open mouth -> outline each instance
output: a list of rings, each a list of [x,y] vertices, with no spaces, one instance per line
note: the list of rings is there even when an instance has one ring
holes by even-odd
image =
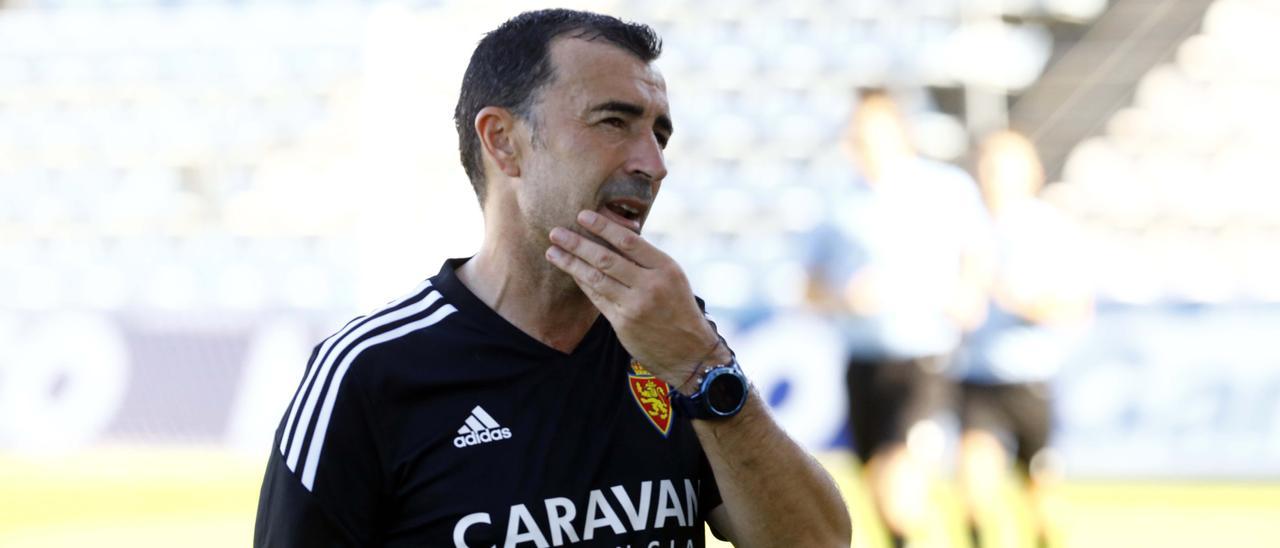
[[[640,232],[641,224],[649,205],[639,200],[625,198],[607,201],[603,208],[606,216],[637,233]]]
[[[606,205],[607,208],[617,214],[629,220],[639,220],[641,215],[641,211],[627,204],[615,202]]]

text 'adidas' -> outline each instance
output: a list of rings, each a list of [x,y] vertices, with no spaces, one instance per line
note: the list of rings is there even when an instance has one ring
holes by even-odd
[[[490,415],[477,405],[472,410],[461,428],[457,431],[459,435],[453,439],[453,444],[459,448],[512,438],[512,433],[510,429],[499,425]]]

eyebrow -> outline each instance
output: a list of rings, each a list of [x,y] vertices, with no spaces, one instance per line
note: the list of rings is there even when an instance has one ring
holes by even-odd
[[[639,105],[622,101],[614,100],[610,100],[599,104],[589,109],[588,113],[605,112],[616,112],[626,114],[633,117],[640,117],[644,115],[645,109]],[[671,119],[666,114],[660,114],[656,118],[655,125],[658,129],[664,131],[669,137],[673,132],[673,125]]]

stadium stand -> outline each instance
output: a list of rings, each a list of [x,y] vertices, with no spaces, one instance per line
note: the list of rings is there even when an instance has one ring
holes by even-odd
[[[21,309],[170,307],[194,309],[350,306],[341,290],[294,298],[290,288],[343,285],[344,267],[332,247],[352,212],[323,182],[333,180],[323,172],[354,151],[349,113],[361,74],[366,6],[336,3],[317,10],[281,5],[193,4],[181,7],[96,5],[86,8],[78,3],[37,2],[0,12],[0,182],[7,200],[0,200],[0,233],[6,242],[3,292],[0,307]],[[35,297],[29,284],[41,285],[54,272],[63,278]]]
[[[1217,0],[1208,8],[1199,32],[1176,44],[1171,60],[1156,65],[1140,78],[1131,103],[1111,114],[1100,132],[1075,146],[1067,157],[1060,184],[1053,186],[1050,196],[1085,223],[1097,251],[1098,282],[1106,298],[1125,303],[1187,302],[1191,303],[1276,302],[1280,265],[1268,249],[1278,227],[1273,209],[1280,197],[1267,176],[1274,162],[1266,144],[1280,123],[1275,97],[1280,88],[1280,73],[1262,54],[1274,49],[1277,38],[1272,30],[1280,21],[1280,11],[1274,3],[1246,0]]]

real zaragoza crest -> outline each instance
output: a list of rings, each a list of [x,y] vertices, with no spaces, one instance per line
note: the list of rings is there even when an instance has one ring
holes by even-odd
[[[659,379],[646,370],[643,366],[633,359],[630,365],[632,370],[628,375],[629,386],[634,399],[646,416],[665,438],[668,434],[672,420],[673,410],[670,400],[669,389],[667,383]]]

